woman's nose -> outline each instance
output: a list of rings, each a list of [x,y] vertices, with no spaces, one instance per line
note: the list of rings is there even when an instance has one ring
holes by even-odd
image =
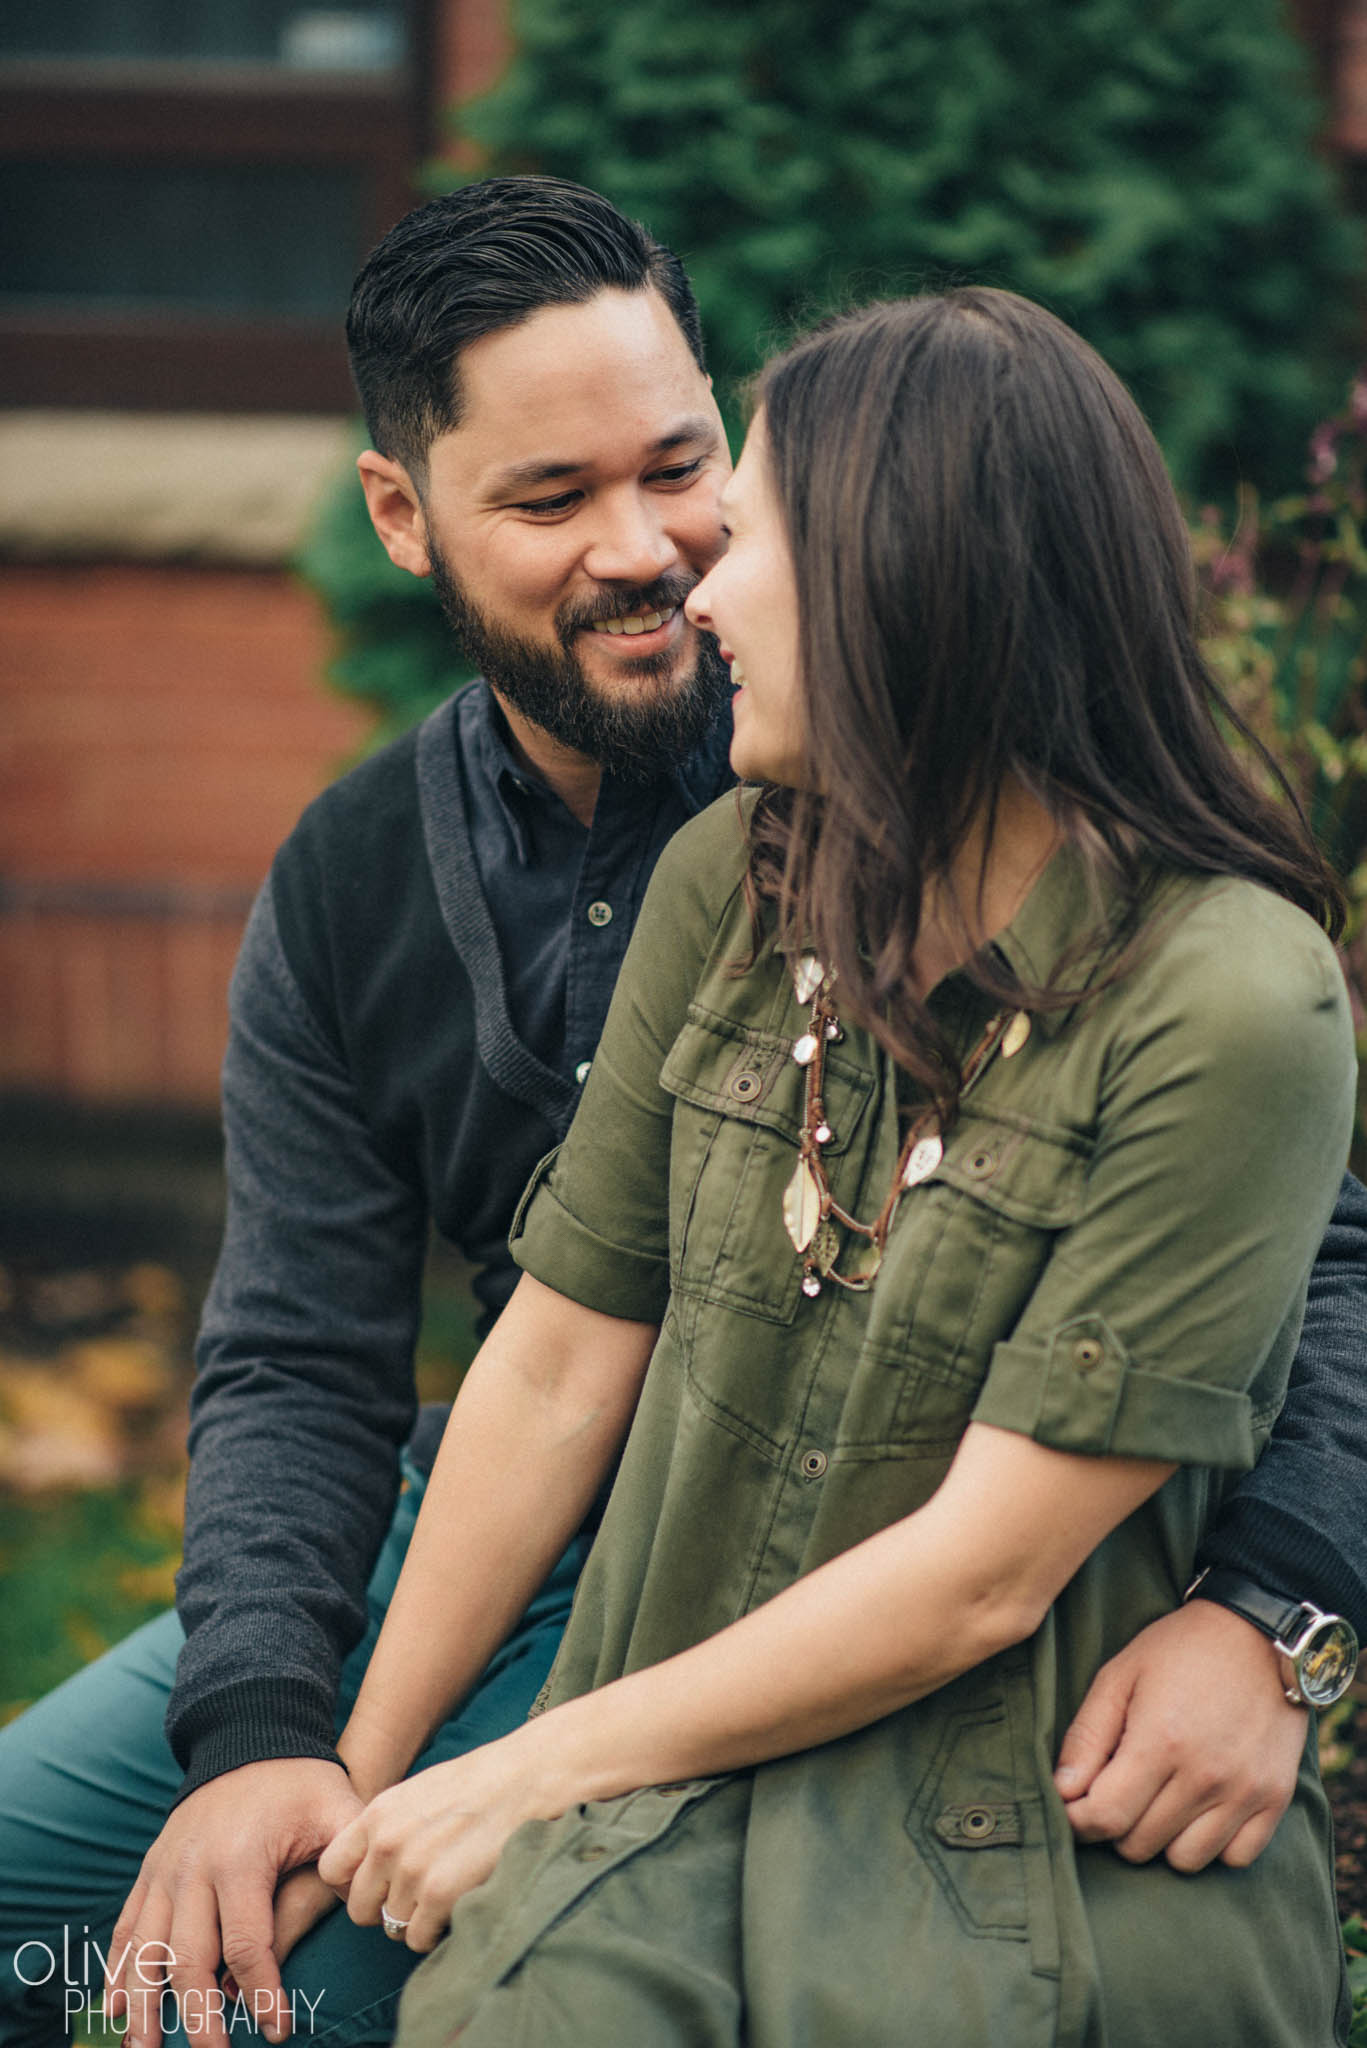
[[[686,617],[698,628],[709,631],[713,630],[710,609],[710,588],[712,577],[710,571],[694,587],[685,601],[684,609]]]

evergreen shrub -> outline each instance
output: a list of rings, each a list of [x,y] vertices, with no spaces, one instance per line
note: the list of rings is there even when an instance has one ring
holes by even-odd
[[[495,90],[452,116],[492,170],[542,170],[597,186],[681,253],[698,287],[719,391],[733,421],[735,385],[799,324],[832,306],[958,279],[1006,285],[1045,302],[1093,341],[1137,393],[1184,488],[1227,502],[1240,479],[1277,491],[1296,481],[1306,429],[1341,393],[1358,328],[1359,231],[1342,210],[1315,140],[1319,119],[1304,54],[1272,0],[843,0],[699,0],[682,10],[671,0],[518,0],[512,17],[519,52]],[[420,586],[361,557],[378,553],[354,486],[333,507],[305,563],[344,634],[336,679],[401,717],[447,689],[460,671],[433,632],[436,611]]]

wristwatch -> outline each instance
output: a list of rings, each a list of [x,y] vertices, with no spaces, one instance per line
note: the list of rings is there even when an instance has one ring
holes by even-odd
[[[1272,1592],[1237,1571],[1221,1567],[1207,1568],[1200,1572],[1183,1598],[1206,1598],[1231,1609],[1271,1639],[1277,1651],[1286,1698],[1294,1704],[1323,1709],[1340,1699],[1354,1680],[1359,1656],[1359,1643],[1352,1625],[1340,1615],[1324,1613],[1308,1601],[1291,1600]]]

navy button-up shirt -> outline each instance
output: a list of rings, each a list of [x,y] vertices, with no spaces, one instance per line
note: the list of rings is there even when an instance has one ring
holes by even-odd
[[[645,784],[604,773],[591,826],[586,829],[551,788],[517,760],[500,707],[486,683],[478,680],[463,691],[458,708],[465,751],[467,811],[477,870],[500,945],[509,1019],[528,1051],[566,1078],[580,1080],[595,1051],[619,971],[654,864],[673,833],[731,784],[729,704],[693,755]]]

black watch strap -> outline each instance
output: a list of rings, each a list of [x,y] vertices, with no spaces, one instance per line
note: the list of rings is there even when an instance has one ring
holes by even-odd
[[[1283,1644],[1293,1641],[1317,1611],[1302,1602],[1270,1591],[1245,1575],[1226,1567],[1213,1567],[1202,1572],[1189,1588],[1186,1598],[1205,1598],[1228,1607],[1272,1639]]]

